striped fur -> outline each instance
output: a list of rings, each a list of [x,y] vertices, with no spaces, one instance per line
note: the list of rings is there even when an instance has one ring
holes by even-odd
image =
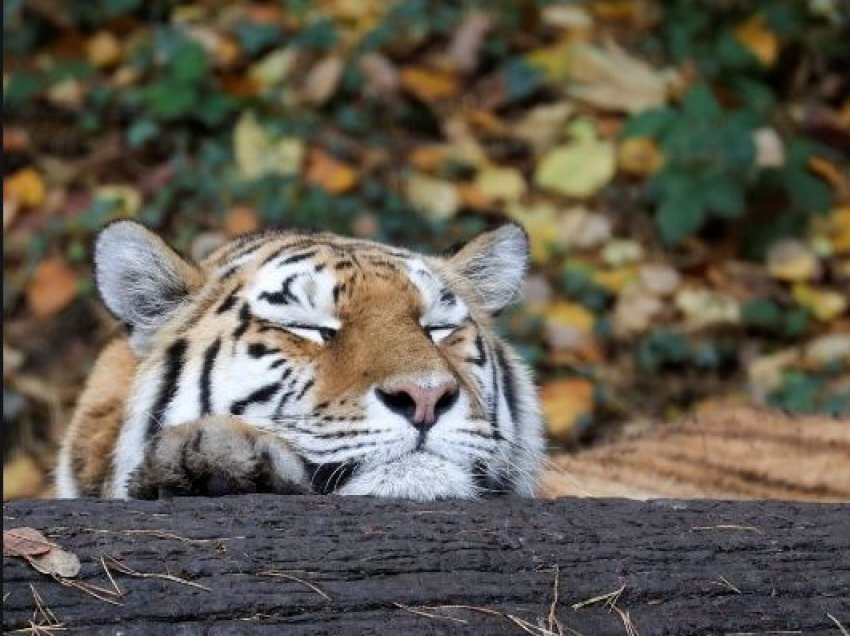
[[[772,499],[850,502],[850,420],[820,416],[791,417],[761,409],[738,407],[709,409],[677,424],[656,425],[648,431],[580,452],[553,457],[542,483],[542,495],[549,497],[563,496],[624,497],[640,499],[663,498]]]
[[[103,231],[96,250],[97,283],[107,307],[128,325],[129,333],[105,349],[82,395],[60,452],[57,486],[59,496],[147,497],[256,491],[366,494],[426,500],[445,497],[475,497],[506,493],[533,495],[542,457],[542,431],[535,394],[528,370],[490,327],[490,315],[512,300],[519,288],[527,259],[527,241],[520,228],[510,225],[480,236],[450,258],[429,257],[371,242],[324,234],[269,232],[239,238],[217,250],[197,266],[184,261],[140,225],[122,221]],[[429,430],[413,425],[406,404],[396,408],[384,395],[405,397],[399,386],[454,386],[451,398],[436,403],[440,416]]]

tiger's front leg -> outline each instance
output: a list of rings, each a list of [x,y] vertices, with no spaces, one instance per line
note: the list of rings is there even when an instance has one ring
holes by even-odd
[[[164,428],[149,444],[142,463],[130,477],[129,494],[130,498],[149,499],[179,496],[216,496],[247,493],[301,494],[309,492],[309,479],[300,459],[280,440],[231,417],[208,417],[197,421]]]

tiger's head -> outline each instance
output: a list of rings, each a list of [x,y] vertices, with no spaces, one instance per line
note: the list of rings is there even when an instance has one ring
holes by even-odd
[[[364,494],[425,500],[447,497],[473,497],[501,493],[533,495],[543,447],[537,401],[528,370],[493,330],[490,317],[517,296],[529,261],[527,237],[519,226],[507,225],[479,236],[449,257],[426,256],[395,247],[323,233],[269,232],[236,238],[195,265],[182,258],[155,235],[136,223],[122,220],[107,227],[97,240],[95,256],[98,287],[107,307],[130,330],[130,344],[140,360],[116,457],[114,493],[121,497],[133,468],[132,447],[139,448],[160,428],[195,420],[206,415],[231,415],[284,440],[302,460],[314,490],[321,493]]]

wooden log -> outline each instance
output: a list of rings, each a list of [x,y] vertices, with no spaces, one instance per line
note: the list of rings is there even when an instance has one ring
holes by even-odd
[[[30,525],[79,557],[83,568],[76,580],[108,590],[111,586],[100,557],[109,555],[136,574],[122,573],[115,561],[103,559],[123,594],[114,605],[39,573],[20,558],[3,558],[4,632],[50,622],[36,607],[33,591],[71,634],[242,634],[258,632],[296,634],[521,634],[625,634],[631,625],[639,634],[750,633],[841,634],[839,625],[850,628],[850,505],[764,502],[580,500],[531,501],[510,499],[488,502],[447,501],[424,504],[367,498],[253,496],[145,501],[24,501],[4,505],[4,529]]]

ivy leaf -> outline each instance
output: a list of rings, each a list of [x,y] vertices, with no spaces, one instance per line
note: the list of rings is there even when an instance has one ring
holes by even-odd
[[[699,82],[691,87],[685,96],[683,103],[683,108],[686,115],[694,118],[711,119],[715,119],[720,117],[722,113],[721,109],[713,93],[707,83],[703,82]]]
[[[741,184],[731,180],[729,176],[713,180],[710,185],[704,192],[704,199],[706,204],[712,212],[719,216],[726,218],[736,218],[740,216],[744,209],[744,193]]]
[[[705,210],[701,201],[691,198],[669,198],[664,200],[658,208],[656,214],[656,222],[665,243],[670,244],[678,243],[687,236],[695,233],[701,228],[705,218]]]
[[[677,113],[673,110],[669,108],[659,108],[644,111],[630,118],[626,125],[623,134],[624,137],[658,137],[677,119]]]

